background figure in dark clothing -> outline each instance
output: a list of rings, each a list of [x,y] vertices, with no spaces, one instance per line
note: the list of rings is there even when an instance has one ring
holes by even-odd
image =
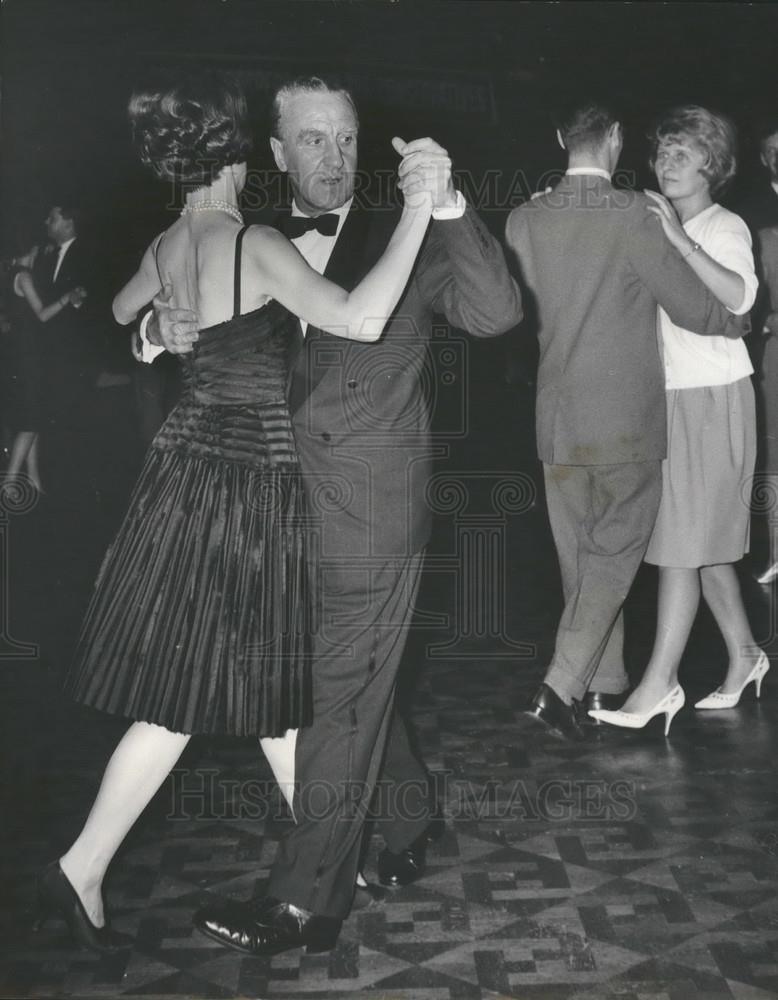
[[[70,303],[47,325],[43,341],[43,352],[46,359],[44,389],[48,403],[50,423],[69,425],[92,383],[96,357],[92,309],[80,303]],[[52,304],[72,288],[81,287],[88,290],[92,272],[86,249],[79,235],[80,213],[76,207],[56,205],[51,208],[45,221],[50,247],[39,257],[34,270],[35,284],[44,306]]]
[[[39,248],[33,247],[14,259],[10,274],[7,300],[10,316],[10,329],[4,338],[2,373],[5,424],[15,432],[6,475],[13,477],[25,472],[37,490],[42,490],[39,466],[38,446],[42,401],[41,340],[43,324],[54,322],[69,307],[80,308],[86,293],[81,286],[67,289],[45,306],[36,287],[33,272]]]
[[[778,118],[765,121],[759,132],[760,160],[767,172],[767,178],[736,206],[736,210],[748,224],[752,236],[756,271],[760,284],[757,298],[751,313],[752,331],[748,345],[755,371],[759,449],[756,468],[757,474],[778,476],[778,323],[774,312],[778,294],[776,284],[775,236],[768,232],[778,226]],[[766,568],[757,579],[760,584],[769,584],[778,577],[778,534],[772,526],[769,530],[771,550],[765,560]]]
[[[760,281],[760,286],[751,315],[752,332],[748,346],[756,372],[761,372],[763,359],[768,349],[768,340],[773,335],[766,326],[766,317],[771,310],[769,293],[764,284],[764,270],[762,266],[759,241],[759,231],[778,225],[778,119],[772,119],[763,124],[758,134],[759,139],[760,161],[767,173],[767,177],[734,206],[734,210],[743,218],[751,231],[757,276]],[[773,387],[778,387],[774,380]],[[771,367],[776,367],[775,361]]]
[[[778,117],[776,119],[764,124],[759,133],[760,160],[768,173],[768,182],[754,189],[737,205],[737,211],[746,222],[753,233],[760,229],[778,225]]]
[[[50,492],[77,503],[96,493],[95,477],[97,464],[93,451],[93,436],[91,432],[95,422],[95,380],[100,367],[99,322],[107,323],[109,314],[103,310],[95,293],[99,269],[81,232],[82,216],[79,208],[61,201],[50,208],[45,223],[50,245],[38,258],[33,272],[35,284],[43,304],[48,305],[60,299],[70,288],[83,287],[87,293],[83,304],[69,304],[44,328],[41,338],[43,411],[42,464]]]
[[[757,462],[757,472],[768,477],[773,487],[769,493],[778,497],[778,224],[758,230],[755,239],[755,254],[758,258],[761,284],[759,306],[761,325],[757,337],[761,330],[763,350],[757,386],[759,442],[760,452]],[[766,559],[767,567],[757,579],[760,584],[768,585],[778,578],[778,527],[775,508],[768,511],[769,541],[769,552]]]

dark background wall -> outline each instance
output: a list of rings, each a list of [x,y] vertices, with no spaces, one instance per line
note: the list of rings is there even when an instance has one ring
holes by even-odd
[[[2,8],[2,214],[5,243],[40,219],[46,204],[73,190],[85,200],[96,237],[113,251],[105,256],[108,267],[122,277],[163,218],[169,194],[144,176],[130,148],[125,109],[130,89],[156,66],[224,66],[246,81],[257,126],[255,205],[277,200],[282,189],[271,175],[264,116],[267,93],[275,81],[291,72],[334,71],[346,74],[359,96],[362,113],[361,165],[389,170],[396,160],[388,145],[389,136],[432,134],[451,150],[463,186],[497,232],[507,210],[544,182],[545,173],[563,165],[550,124],[550,111],[561,93],[595,88],[609,93],[623,106],[629,133],[622,166],[641,184],[649,183],[644,132],[652,115],[672,102],[693,100],[730,111],[741,127],[744,153],[741,186],[754,180],[753,122],[759,115],[778,112],[776,47],[778,8],[775,4],[703,3],[678,4],[459,2],[254,2],[247,0],[6,0]]]

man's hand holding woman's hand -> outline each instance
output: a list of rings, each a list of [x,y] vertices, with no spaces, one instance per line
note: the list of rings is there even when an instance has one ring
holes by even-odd
[[[149,342],[174,354],[185,354],[191,352],[194,344],[199,339],[199,322],[197,314],[191,310],[178,308],[174,305],[172,284],[166,283],[153,301],[154,312],[145,331]]]

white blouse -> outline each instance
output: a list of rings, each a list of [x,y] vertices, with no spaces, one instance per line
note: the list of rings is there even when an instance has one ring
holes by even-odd
[[[720,335],[706,336],[694,333],[673,324],[666,312],[660,307],[658,311],[660,332],[665,364],[666,390],[729,384],[754,373],[747,349],[742,339],[731,339]],[[737,215],[715,203],[684,223],[684,228],[689,237],[698,243],[707,254],[721,265],[739,274],[743,279],[745,287],[743,300],[739,308],[731,311],[736,315],[742,315],[750,310],[755,300],[758,284],[755,272],[750,233],[744,221]]]

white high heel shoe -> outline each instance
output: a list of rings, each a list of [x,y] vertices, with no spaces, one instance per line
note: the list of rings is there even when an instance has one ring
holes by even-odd
[[[685,695],[681,685],[677,685],[667,694],[651,709],[644,713],[631,713],[620,710],[613,711],[602,709],[595,709],[588,711],[590,716],[601,721],[617,726],[628,728],[642,728],[656,715],[665,714],[665,726],[664,735],[668,735],[673,718],[685,703]]]
[[[731,693],[722,693],[719,688],[695,704],[695,709],[708,710],[720,710],[733,708],[737,705],[744,690],[750,683],[755,682],[756,698],[760,699],[761,685],[763,680],[770,667],[770,663],[766,653],[762,651],[756,663],[738,691]]]
[[[761,585],[767,585],[773,582],[778,576],[778,562],[774,562],[759,576],[756,578],[756,582]]]

